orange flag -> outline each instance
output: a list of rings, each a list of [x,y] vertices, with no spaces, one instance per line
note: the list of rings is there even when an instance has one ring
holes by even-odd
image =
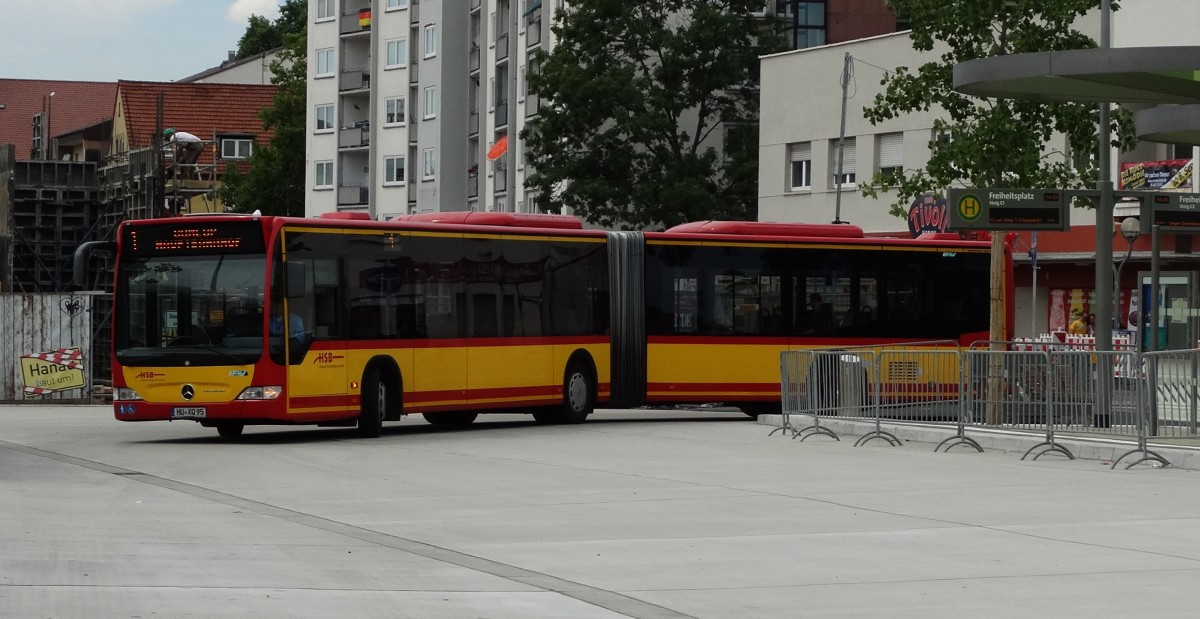
[[[507,150],[508,146],[507,133],[494,143],[487,153],[487,159],[491,161],[495,160],[504,155]]]

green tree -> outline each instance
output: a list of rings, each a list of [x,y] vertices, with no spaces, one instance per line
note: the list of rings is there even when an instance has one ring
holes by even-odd
[[[263,16],[251,15],[245,32],[239,42],[237,51],[235,55],[237,59],[243,59],[259,53],[271,51],[283,46],[287,35],[300,33],[306,31],[307,17],[307,0],[285,0],[280,6],[280,15],[274,22]]]
[[[1096,42],[1072,27],[1079,17],[1099,6],[1099,0],[887,0],[887,5],[912,24],[912,43],[914,50],[937,53],[936,58],[916,68],[899,67],[882,78],[885,89],[864,112],[874,125],[910,112],[941,108],[945,115],[934,122],[934,134],[947,138],[930,140],[931,157],[925,168],[894,175],[877,175],[862,188],[865,195],[877,198],[880,191],[895,190],[897,199],[890,212],[902,217],[912,199],[927,192],[939,193],[959,181],[971,186],[1094,188],[1098,175],[1095,157],[1098,150],[1098,107],[1091,104],[981,99],[955,92],[952,85],[953,65],[969,60],[998,55],[1096,47]],[[1117,109],[1112,115],[1112,146],[1128,149],[1135,143],[1130,115]],[[1064,135],[1069,146],[1069,153],[1048,151],[1047,144],[1056,133]]]
[[[265,214],[302,216],[304,211],[306,94],[307,54],[306,29],[287,35],[279,55],[272,63],[273,83],[279,87],[272,104],[261,112],[264,128],[274,131],[270,143],[257,145],[250,157],[248,171],[243,174],[232,166],[227,169],[220,194],[227,211],[249,213],[257,210]]]
[[[748,17],[750,11],[762,8],[762,0],[662,0],[654,3],[623,0],[579,0],[558,13],[554,30],[558,39],[553,51],[539,55],[540,69],[529,73],[529,89],[543,101],[536,122],[522,133],[533,172],[528,180],[540,210],[555,211],[564,204],[586,220],[607,227],[636,228],[670,226],[687,220],[754,218],[757,198],[758,55],[782,49],[782,39],[773,33],[769,22]]]

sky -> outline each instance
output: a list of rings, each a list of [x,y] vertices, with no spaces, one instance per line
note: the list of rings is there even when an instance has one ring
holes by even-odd
[[[13,78],[115,82],[119,79],[153,81],[174,81],[219,65],[236,48],[252,13],[273,19],[277,17],[279,0],[0,0],[0,74],[0,78]]]

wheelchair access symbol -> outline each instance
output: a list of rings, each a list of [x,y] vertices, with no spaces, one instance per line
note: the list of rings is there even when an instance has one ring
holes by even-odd
[[[982,203],[977,196],[968,193],[961,196],[956,204],[957,213],[963,221],[973,221],[979,217],[983,211]]]

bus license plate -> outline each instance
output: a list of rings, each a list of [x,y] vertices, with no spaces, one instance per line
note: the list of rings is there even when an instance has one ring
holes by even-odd
[[[202,418],[206,417],[206,407],[178,407],[172,409],[172,418]]]

